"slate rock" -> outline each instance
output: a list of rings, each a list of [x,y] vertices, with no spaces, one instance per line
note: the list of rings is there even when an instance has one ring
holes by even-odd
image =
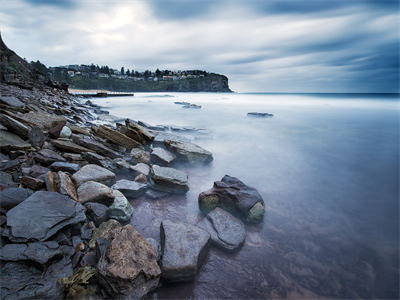
[[[17,120],[9,116],[2,114],[0,114],[0,123],[4,125],[10,132],[14,133],[19,136],[24,140],[28,139],[29,131],[30,133],[30,128],[24,124]]]
[[[167,150],[159,147],[155,147],[157,148],[153,148],[151,154],[151,158],[154,163],[161,165],[168,165],[172,163],[176,158],[176,157],[174,154]]]
[[[40,128],[35,126],[30,131],[28,137],[29,141],[33,147],[42,147],[44,143],[46,138],[43,132]]]
[[[55,162],[50,165],[50,169],[53,171],[59,171],[68,172],[71,174],[72,174],[78,171],[80,168],[79,164],[64,162]]]
[[[103,138],[118,145],[120,145],[129,149],[136,148],[140,148],[142,147],[140,143],[121,133],[113,129],[103,125],[101,125],[97,130],[96,134]]]
[[[177,154],[177,159],[191,163],[210,163],[213,159],[212,153],[204,149],[199,146],[192,143],[182,142],[170,140],[165,140],[164,142],[167,148],[173,152]]]
[[[43,149],[34,155],[35,162],[36,161],[46,166],[48,166],[55,162],[64,162],[66,161],[65,158],[60,155],[56,152],[50,149]]]
[[[172,168],[165,167],[161,167],[157,165],[153,165],[151,171],[151,179],[153,180],[154,184],[152,188],[159,191],[171,193],[185,193],[189,190],[188,183],[188,177],[186,173],[182,171]]]
[[[101,183],[93,181],[88,181],[80,185],[77,191],[79,200],[82,203],[91,202],[95,202],[107,205],[107,206],[113,203],[114,197],[112,189],[105,185]]]
[[[60,171],[57,174],[58,183],[57,181],[58,192],[64,195],[68,196],[75,201],[78,201],[78,195],[74,184],[72,180],[68,174],[64,172]]]
[[[138,175],[142,174],[146,176],[148,176],[150,172],[150,166],[144,163],[138,163],[135,165],[130,167],[131,170],[135,172],[136,175]]]
[[[17,135],[14,134],[7,131],[0,130],[0,150],[8,152],[8,151],[17,150],[27,150],[31,148],[31,145],[22,139]]]
[[[76,144],[71,141],[67,140],[64,140],[59,139],[55,140],[52,140],[52,144],[57,148],[67,151],[75,153],[81,153],[90,151],[90,150],[86,148]]]
[[[136,198],[142,195],[143,195],[147,188],[147,184],[142,184],[137,182],[124,179],[121,179],[116,182],[111,188],[114,190],[119,190],[125,196],[129,198]]]
[[[94,222],[96,226],[98,226],[102,223],[107,221],[109,219],[108,212],[108,208],[107,206],[100,203],[90,202],[84,204],[87,209],[86,213],[89,218]]]
[[[102,161],[106,159],[105,157],[96,153],[92,152],[84,152],[86,153],[82,153],[82,158],[87,161],[91,164],[96,164],[101,166],[102,165]]]
[[[131,157],[131,162],[134,164],[143,163],[147,164],[150,163],[151,158],[149,153],[140,148],[133,148],[130,153]]]
[[[33,165],[29,170],[29,171],[28,175],[37,178],[35,177],[39,177],[47,173],[49,170],[48,168],[38,165]]]
[[[107,185],[112,183],[115,182],[115,174],[112,172],[104,168],[94,164],[90,164],[83,167],[77,172],[72,176],[72,178],[78,187],[85,182],[90,181],[94,181],[102,183]]]
[[[45,181],[41,179],[28,176],[23,176],[21,179],[21,183],[25,186],[33,190],[38,190],[45,187]]]
[[[110,206],[107,213],[108,213],[109,218],[114,219],[122,223],[126,222],[130,222],[129,221],[133,213],[133,208],[126,198],[121,192],[117,190],[113,190],[114,200],[113,204]]]
[[[5,172],[1,171],[0,172],[0,190],[3,190],[7,188],[17,187],[18,185],[18,184],[14,182],[11,175]]]
[[[0,260],[5,261],[20,261],[25,260],[34,261],[40,264],[44,264],[54,257],[62,255],[62,251],[59,247],[58,243],[54,241],[48,241],[46,242],[37,242],[25,244],[7,244],[1,248],[0,255]]]
[[[120,154],[99,142],[90,137],[86,136],[78,135],[80,136],[72,136],[72,139],[75,143],[80,145],[88,149],[91,149],[87,152],[89,152],[93,151],[101,155],[112,158],[116,158],[121,156]]]
[[[6,171],[14,168],[21,164],[21,161],[17,159],[12,160],[0,161],[0,170],[2,171]]]
[[[0,99],[0,103],[2,103],[13,107],[20,108],[25,108],[25,105],[21,100],[14,96],[1,96]]]
[[[28,189],[22,188],[7,188],[7,189],[0,191],[0,199],[1,207],[6,209],[7,210],[8,210],[14,207],[29,197],[33,192]]]

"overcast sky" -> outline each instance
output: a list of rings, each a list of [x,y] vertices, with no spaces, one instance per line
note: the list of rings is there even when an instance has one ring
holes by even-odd
[[[399,92],[399,0],[191,0],[118,0],[114,1],[98,0],[0,0],[0,28],[3,39],[10,48],[29,61],[38,59],[49,66],[72,64],[91,64],[108,65],[118,69],[122,66],[141,71],[158,68],[176,70],[199,69],[228,75],[231,89],[241,92],[249,91],[284,92]]]

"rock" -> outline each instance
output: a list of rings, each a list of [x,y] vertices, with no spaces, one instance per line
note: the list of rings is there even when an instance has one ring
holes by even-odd
[[[137,139],[146,142],[151,142],[154,140],[155,136],[148,130],[144,127],[128,119],[125,122],[128,129],[128,130],[136,132],[135,133],[135,135],[139,138]]]
[[[163,143],[167,140],[179,142],[190,143],[190,140],[180,135],[175,134],[167,132],[158,132],[154,140],[153,145],[154,146],[159,147],[157,146],[162,146],[166,145]]]
[[[116,228],[122,228],[122,225],[117,221],[113,219],[110,220],[101,224],[100,225],[99,227],[94,230],[92,238],[89,243],[89,247],[90,249],[94,249],[96,245],[96,242],[98,238],[104,238],[108,236],[110,231],[114,230]]]
[[[53,171],[61,171],[68,172],[71,174],[72,174],[78,171],[80,168],[79,164],[70,163],[66,162],[55,162],[50,165],[50,169]]]
[[[69,138],[72,134],[72,132],[70,128],[66,126],[64,126],[61,131],[59,137],[62,138]]]
[[[97,165],[91,164],[90,164],[83,167],[77,172],[72,176],[72,178],[78,187],[85,182],[90,181],[94,181],[102,183],[107,185],[111,184],[116,181],[115,180],[115,174],[112,172],[104,168]]]
[[[100,203],[89,202],[84,204],[87,209],[87,212],[86,212],[89,218],[94,222],[96,226],[98,226],[102,223],[107,221],[109,219],[108,214],[108,208],[107,206]]]
[[[35,161],[36,161],[46,166],[50,165],[55,162],[60,161],[60,162],[64,162],[67,160],[60,155],[54,151],[49,149],[43,149],[36,153],[34,157]]]
[[[134,296],[135,299],[140,299],[158,286],[161,272],[156,259],[156,253],[153,247],[147,242],[145,238],[130,225],[127,225],[121,228],[117,228],[109,232],[107,236],[108,246],[103,251],[97,265],[98,272],[106,283],[108,295],[113,298],[126,298]]]
[[[84,240],[90,241],[93,235],[93,231],[95,228],[95,226],[93,222],[88,222],[90,223],[85,223],[81,228],[80,237]]]
[[[180,223],[176,223],[166,220],[161,222],[161,241],[163,252],[161,263],[162,267],[162,276],[165,280],[174,282],[181,281],[189,281],[193,279],[197,273],[197,271],[206,255],[209,246],[210,234],[195,225]]]
[[[131,170],[135,172],[135,174],[139,174],[138,175],[142,174],[146,176],[148,176],[150,172],[150,166],[144,163],[139,163],[135,165],[130,167]]]
[[[183,106],[182,107],[182,108],[189,109],[201,109],[202,106],[201,105],[191,104],[187,104]]]
[[[38,127],[43,130],[48,130],[56,126],[61,123],[65,124],[66,123],[66,119],[64,117],[52,114],[50,114],[42,112],[35,112],[31,111],[31,112],[22,115],[21,118],[22,119],[28,123]]]
[[[56,125],[56,126],[52,128],[48,131],[49,135],[53,138],[57,138],[56,139],[60,137],[61,130],[62,130],[66,123],[67,122],[62,122]]]
[[[182,171],[171,168],[165,167],[161,167],[157,165],[153,165],[151,171],[151,177],[154,182],[153,189],[164,192],[179,193],[185,193],[189,190],[188,183],[188,178],[187,174]]]
[[[153,148],[151,154],[151,158],[154,163],[162,165],[167,165],[173,162],[176,158],[176,156],[172,153],[169,151],[162,148],[156,147],[157,148]]]
[[[59,247],[58,243],[54,241],[49,241],[47,242],[39,242],[24,244],[7,244],[1,248],[0,256],[0,260],[5,261],[19,261],[23,260],[34,261],[40,264],[44,264],[54,257],[62,255],[62,251]]]
[[[91,202],[95,202],[107,205],[107,206],[113,203],[114,197],[112,189],[105,185],[101,183],[93,181],[87,181],[80,185],[77,191],[79,200],[82,203]]]
[[[207,213],[217,207],[220,207],[228,211],[236,210],[245,218],[247,222],[253,223],[257,223],[262,220],[264,213],[264,202],[261,196],[256,189],[253,188],[246,185],[237,178],[226,175],[221,180],[214,182],[214,186],[209,190],[201,193],[198,200],[200,209],[204,212]]]
[[[142,184],[134,181],[130,181],[125,179],[121,179],[116,182],[111,188],[114,190],[118,190],[123,193],[126,197],[131,198],[136,198],[144,194],[145,190],[147,189],[147,185],[146,184]]]
[[[33,192],[29,190],[24,188],[8,188],[1,191],[0,192],[0,199],[1,207],[6,209],[7,210],[8,210],[14,207],[29,197],[32,193]]]
[[[225,250],[229,251],[233,251],[237,249],[242,246],[245,240],[246,231],[243,223],[238,219],[234,217],[229,213],[222,209],[217,207],[209,213],[202,221],[198,223],[198,226],[210,233],[211,239],[214,244],[219,247]]]
[[[8,188],[16,187],[19,185],[13,181],[11,175],[5,172],[1,171],[0,172],[0,191],[5,189]]]
[[[74,184],[72,180],[69,176],[69,175],[61,171],[60,170],[57,174],[58,178],[58,192],[64,195],[68,196],[75,201],[79,201],[78,198],[77,192]]]
[[[50,170],[48,168],[38,165],[33,165],[29,170],[29,171],[28,175],[36,178],[37,177],[41,176],[48,173],[47,172]]]
[[[143,174],[139,174],[139,175],[135,177],[134,181],[142,184],[147,184],[147,177]]]
[[[92,164],[94,164],[101,165],[103,160],[107,159],[105,157],[93,152],[84,152],[86,153],[82,153],[82,158]]]
[[[146,238],[147,241],[152,245],[155,250],[157,257],[157,261],[159,261],[161,259],[162,251],[160,243],[155,240],[156,239],[150,238]]]
[[[183,161],[186,161],[192,163],[210,163],[213,159],[212,153],[204,149],[197,145],[190,143],[181,142],[169,140],[165,140],[165,145],[172,151],[177,154],[177,158]]]
[[[44,134],[42,130],[38,127],[33,127],[30,131],[28,137],[29,141],[33,147],[42,147],[46,139]]]
[[[45,241],[55,234],[59,230],[68,225],[75,224],[84,221],[86,218],[84,211],[84,207],[79,203],[66,196],[55,192],[39,191],[33,194],[25,200],[7,212],[7,225],[9,228],[9,233],[8,238],[13,241]]]
[[[168,197],[168,193],[156,191],[150,189],[148,190],[147,190],[145,194],[146,196],[147,197],[154,200],[166,197],[167,195]]]
[[[94,299],[98,298],[95,295],[97,290],[96,286],[97,278],[97,269],[91,266],[86,266],[79,269],[72,275],[68,277],[63,278],[59,280],[60,283],[63,287],[66,300],[67,299]]]
[[[254,112],[250,112],[246,115],[249,117],[257,117],[262,118],[269,117],[273,117],[273,114],[265,113]]]
[[[175,102],[174,103],[174,104],[181,105],[190,105],[190,103],[189,102],[177,101]]]
[[[0,121],[10,132],[14,133],[19,136],[25,140],[28,139],[29,131],[30,133],[30,128],[18,121],[9,116],[2,114],[0,114]]]
[[[57,148],[61,149],[65,151],[69,151],[71,152],[78,153],[89,152],[90,150],[84,147],[78,145],[68,140],[62,140],[56,139],[58,140],[52,140],[52,144]]]
[[[14,160],[12,160],[0,161],[0,171],[6,171],[12,169],[13,169],[21,164],[21,161],[16,159]]]
[[[86,128],[81,127],[77,126],[70,126],[70,128],[72,132],[73,133],[77,134],[81,134],[89,136],[90,135],[90,131]]]
[[[119,154],[113,150],[107,147],[101,143],[87,136],[72,136],[73,141],[78,144],[95,152],[99,154],[103,155],[107,157],[114,158],[120,157],[120,154]]]
[[[119,191],[114,189],[113,194],[115,198],[113,203],[109,208],[108,212],[108,216],[112,219],[114,219],[122,223],[126,222],[130,222],[129,221],[133,213],[133,208],[124,195]]]
[[[106,139],[111,142],[115,143],[115,144],[123,146],[129,149],[134,148],[140,148],[142,147],[140,143],[117,131],[108,127],[102,125],[98,128],[97,133],[97,135]]]
[[[150,154],[147,152],[141,149],[137,148],[133,148],[131,151],[131,161],[133,164],[142,163],[148,164],[150,161]]]
[[[27,150],[31,148],[31,145],[23,140],[18,136],[14,134],[7,131],[2,131],[1,129],[0,134],[0,150],[8,152],[8,151],[15,150]]]
[[[47,190],[53,192],[58,192],[59,190],[58,185],[58,181],[59,179],[57,173],[49,171],[44,177],[44,179],[46,187]]]
[[[44,181],[40,179],[28,176],[23,176],[21,179],[21,183],[27,187],[33,190],[38,190],[44,187],[45,187],[45,181]]]
[[[128,162],[121,158],[118,158],[114,160],[115,163],[118,168],[123,169],[130,169],[131,167],[131,166]]]
[[[68,152],[62,154],[62,156],[68,160],[73,163],[78,163],[78,164],[83,162],[85,160],[83,159],[81,154],[73,153],[66,153]]]
[[[0,103],[2,103],[13,107],[20,108],[25,108],[25,104],[16,97],[14,96],[1,96],[0,99]]]

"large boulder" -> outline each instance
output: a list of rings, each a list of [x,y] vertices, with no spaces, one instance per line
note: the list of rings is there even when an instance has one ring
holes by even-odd
[[[93,181],[87,181],[80,185],[77,191],[79,200],[82,203],[91,202],[95,202],[103,204],[108,205],[112,204],[114,200],[114,197],[112,189],[105,185],[101,183]]]
[[[0,130],[0,150],[8,151],[17,150],[26,150],[31,148],[30,144],[26,142],[18,136],[14,134],[7,131]]]
[[[55,192],[39,191],[33,194],[25,200],[7,212],[7,236],[10,240],[23,242],[30,241],[45,241],[67,225],[76,224],[86,220],[85,209],[81,204],[64,195]]]
[[[127,198],[121,192],[117,190],[113,191],[114,200],[113,204],[109,207],[108,212],[108,217],[112,219],[114,219],[122,223],[129,222],[130,219],[133,213],[133,209],[132,205],[128,202]]]
[[[159,191],[173,193],[185,193],[189,190],[188,183],[188,177],[186,173],[182,171],[171,168],[165,167],[161,167],[157,165],[153,165],[151,171],[151,177],[154,183],[152,188]]]
[[[108,185],[112,184],[115,180],[115,174],[112,172],[104,168],[94,164],[90,164],[83,167],[77,172],[72,176],[72,178],[78,187],[85,182],[90,181],[94,181],[102,183]]]
[[[174,282],[181,281],[189,281],[193,279],[197,273],[197,271],[205,257],[206,256],[209,244],[210,234],[197,226],[183,223],[174,223],[167,220],[161,222],[161,237],[162,251],[163,251],[161,263],[162,269],[162,276],[165,280]]]
[[[157,287],[160,279],[161,272],[157,262],[157,256],[155,250],[151,245],[143,236],[130,225],[112,230],[105,236],[106,242],[104,247],[98,248],[98,253],[101,254],[97,266],[99,274],[108,295],[113,298],[128,298],[141,299],[148,293]]]
[[[264,203],[263,199],[256,189],[248,186],[238,179],[225,174],[221,181],[214,182],[214,186],[210,190],[200,193],[198,200],[200,209],[204,212],[207,213],[216,208],[216,207],[220,207],[228,211],[238,211],[248,223],[257,223],[262,221],[264,213]]]
[[[33,194],[32,193],[29,189],[21,188],[8,188],[0,192],[0,206],[5,209],[8,210],[14,207],[19,204]]]
[[[116,182],[111,188],[115,190],[118,190],[123,193],[126,197],[131,198],[136,198],[142,195],[143,195],[147,188],[147,184],[144,184],[124,179],[121,179]]]
[[[165,140],[164,142],[168,149],[177,154],[177,158],[183,161],[194,163],[210,163],[213,159],[212,153],[204,149],[199,146],[192,143],[175,141],[173,140]]]
[[[153,148],[151,154],[151,158],[154,163],[162,165],[168,165],[172,163],[176,158],[176,157],[174,154],[167,150],[159,147],[155,147],[157,148]]]
[[[198,226],[210,233],[212,242],[217,246],[225,250],[230,251],[234,251],[244,244],[245,238],[246,233],[244,225],[240,220],[236,218],[226,211],[222,209],[217,207],[206,216],[203,220],[198,223]]]
[[[96,134],[103,138],[118,145],[120,145],[129,149],[137,147],[140,148],[142,147],[141,143],[140,143],[121,133],[113,129],[103,125],[101,125],[97,130]]]

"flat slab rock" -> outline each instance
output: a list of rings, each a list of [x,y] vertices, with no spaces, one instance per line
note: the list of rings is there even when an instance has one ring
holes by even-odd
[[[153,189],[164,192],[175,193],[185,193],[189,190],[188,183],[188,177],[186,173],[182,171],[173,168],[165,167],[161,167],[157,165],[153,165],[151,171],[151,177],[154,182]]]
[[[245,240],[246,233],[245,228],[243,222],[233,216],[229,213],[222,209],[217,207],[206,216],[203,220],[198,223],[198,226],[210,233],[212,242],[217,246],[225,250],[229,251],[233,251],[237,249],[242,246]]]
[[[10,240],[23,242],[30,241],[45,241],[55,234],[59,230],[68,225],[75,224],[86,220],[85,209],[81,204],[64,195],[55,192],[39,191],[33,194],[25,200],[7,212],[7,229],[9,229],[7,236]]]
[[[0,148],[8,151],[15,150],[26,150],[31,148],[30,144],[26,142],[17,135],[14,134],[7,131],[0,130]]]
[[[7,209],[7,210],[12,208],[19,204],[29,197],[33,192],[28,189],[22,188],[8,188],[0,192],[0,199],[1,207]]]
[[[56,152],[50,149],[43,149],[36,153],[34,157],[35,161],[36,161],[46,166],[50,165],[55,162],[65,162],[66,160],[65,158],[60,155]]]
[[[165,140],[164,143],[166,147],[177,155],[177,159],[188,162],[193,163],[210,163],[213,159],[212,153],[204,149],[199,146],[192,143],[176,141],[172,140]]]
[[[0,253],[0,260],[5,261],[21,261],[23,260],[34,261],[40,264],[44,264],[54,257],[62,255],[63,251],[59,248],[59,244],[54,241],[48,241],[46,242],[39,242],[24,244],[7,244],[2,247]]]
[[[139,175],[141,174],[145,174],[143,175],[148,176],[150,172],[150,166],[144,163],[138,163],[135,165],[130,167],[131,170],[135,172],[135,174]]]
[[[90,181],[94,181],[102,183],[107,185],[112,184],[115,180],[115,174],[112,172],[104,168],[94,164],[90,164],[83,167],[77,172],[72,176],[72,178],[76,185],[79,186],[85,182]]]
[[[76,144],[71,141],[67,140],[66,140],[56,139],[58,140],[53,140],[52,142],[55,147],[63,150],[75,153],[78,153],[89,152],[90,150],[82,146]]]
[[[101,183],[93,181],[88,181],[81,184],[77,190],[79,202],[84,203],[89,202],[93,202],[100,203],[105,205],[109,205],[113,203],[114,199],[113,192],[111,188]]]
[[[53,171],[62,171],[72,173],[70,174],[77,172],[80,168],[79,164],[64,162],[55,162],[50,165],[50,169]]]
[[[176,156],[172,153],[169,151],[159,147],[157,147],[152,149],[151,156],[152,161],[153,161],[156,163],[167,165],[173,162],[176,158]]]
[[[165,280],[174,282],[181,281],[189,281],[193,279],[197,273],[198,270],[207,253],[210,237],[209,233],[197,226],[183,223],[174,223],[167,220],[161,222],[160,228],[161,232],[161,241],[163,254],[161,262],[162,268],[162,276]]]
[[[119,190],[125,197],[130,198],[136,198],[142,195],[143,195],[147,188],[147,184],[144,184],[124,179],[121,179],[116,182],[111,188],[114,190]]]

